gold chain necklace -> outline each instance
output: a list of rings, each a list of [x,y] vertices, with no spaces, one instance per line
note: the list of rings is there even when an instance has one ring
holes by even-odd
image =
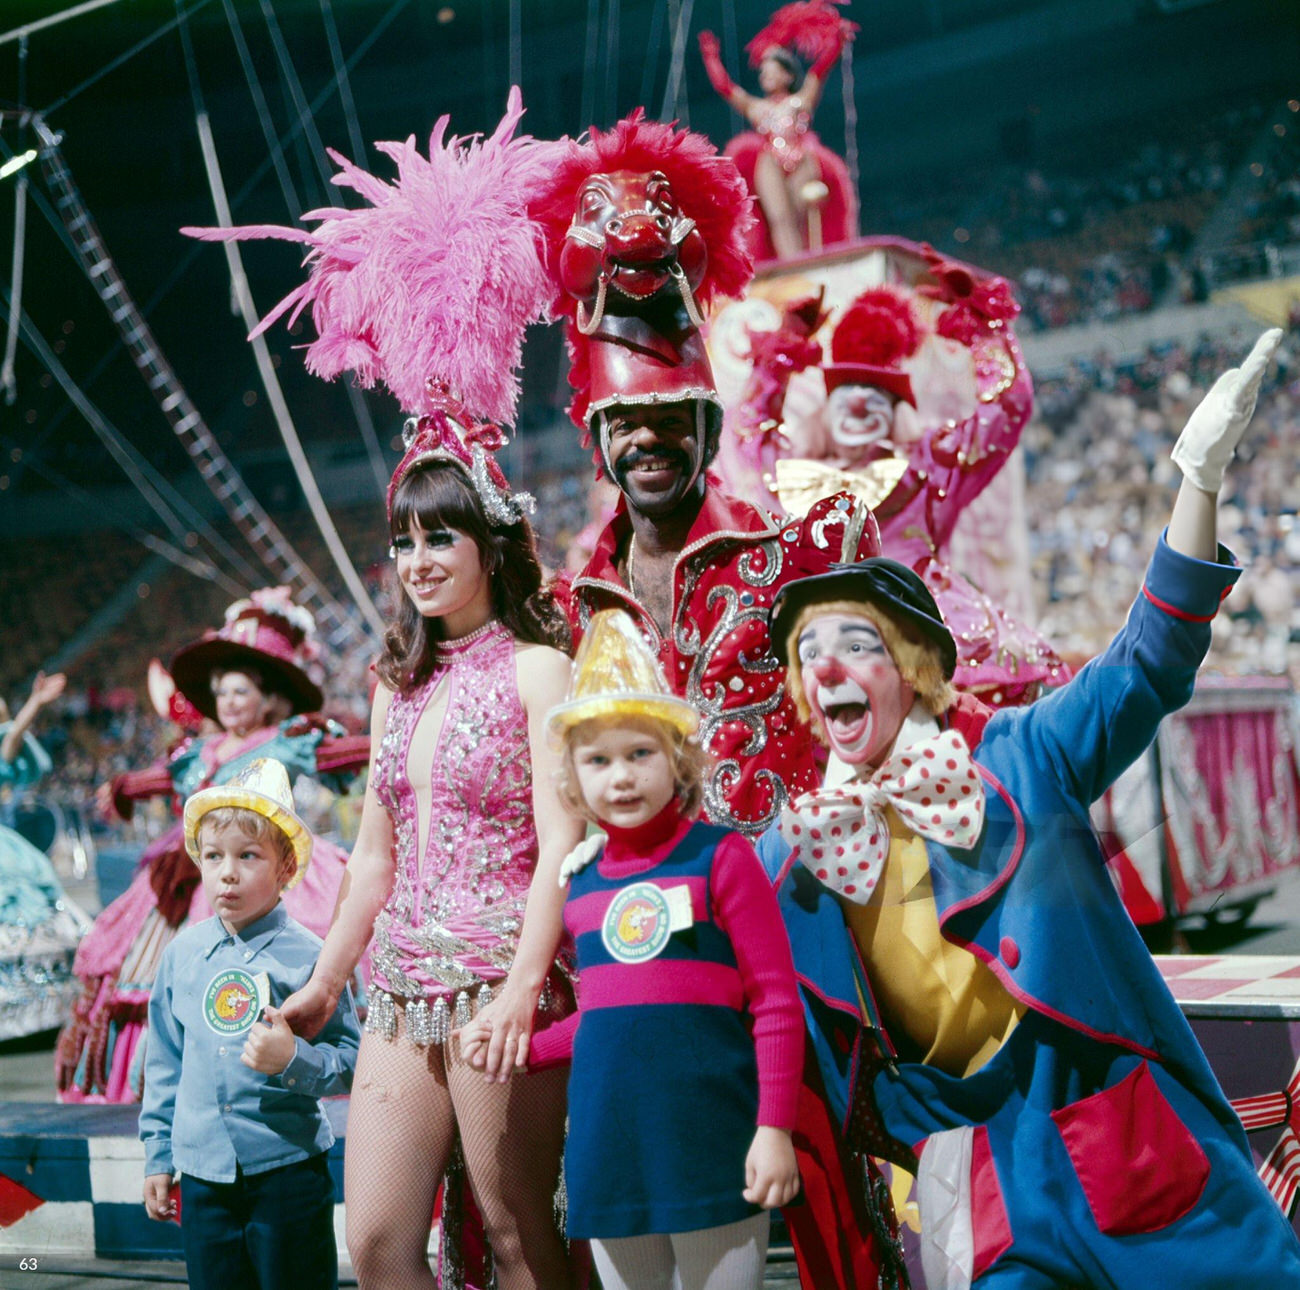
[[[640,603],[640,598],[636,592],[635,571],[636,538],[634,533],[629,544],[627,567],[628,586],[634,600]]]

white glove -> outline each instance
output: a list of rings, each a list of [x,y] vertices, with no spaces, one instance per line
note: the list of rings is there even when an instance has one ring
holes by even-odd
[[[1268,365],[1283,336],[1281,328],[1273,328],[1262,334],[1240,368],[1233,368],[1221,375],[1192,414],[1172,450],[1171,457],[1188,480],[1207,493],[1217,493],[1221,489],[1225,471],[1253,414],[1259,388]]]

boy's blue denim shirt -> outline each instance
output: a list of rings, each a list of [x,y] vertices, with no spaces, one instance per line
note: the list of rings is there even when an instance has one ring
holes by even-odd
[[[270,979],[270,1004],[278,1007],[310,978],[323,942],[290,917],[281,902],[261,919],[232,936],[216,916],[183,930],[165,950],[150,997],[144,1092],[138,1130],[145,1147],[145,1175],[179,1172],[211,1182],[235,1182],[238,1170],[250,1175],[299,1161],[328,1150],[334,1139],[319,1098],[350,1091],[359,1042],[359,1027],[350,991],[345,991],[332,1017],[313,1042],[297,1037],[295,1055],[281,1074],[269,1076],[246,1067],[239,1058],[259,1009],[247,1001],[248,985],[264,972]]]

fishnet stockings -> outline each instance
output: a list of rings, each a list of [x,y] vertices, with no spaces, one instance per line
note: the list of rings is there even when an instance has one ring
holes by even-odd
[[[345,1189],[348,1249],[361,1290],[433,1290],[435,1282],[426,1257],[434,1200],[459,1130],[470,1185],[481,1212],[494,1259],[499,1290],[570,1290],[572,1279],[566,1252],[554,1222],[552,1204],[563,1146],[567,1071],[563,1068],[516,1077],[507,1084],[488,1084],[481,1073],[462,1062],[455,1045],[418,1048],[405,1039],[404,1016],[399,1009],[397,1037],[392,1043],[367,1032],[362,1038],[350,1106],[345,1161]]]

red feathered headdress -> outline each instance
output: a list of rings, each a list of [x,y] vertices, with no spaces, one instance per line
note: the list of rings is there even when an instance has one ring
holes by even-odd
[[[901,369],[901,363],[915,352],[923,337],[923,331],[906,298],[887,287],[865,291],[854,300],[836,327],[831,340],[831,363],[825,367],[825,376],[828,393],[843,384],[871,385],[885,390],[915,406],[915,401],[909,377]]]
[[[774,13],[768,23],[746,46],[751,67],[758,68],[767,52],[775,46],[795,51],[809,64],[824,66],[831,64],[859,29],[858,25],[843,17],[836,8],[847,0],[797,0],[783,6]]]
[[[593,399],[593,367],[610,378],[634,382],[639,402],[701,397],[700,389],[712,392],[713,382],[695,326],[715,298],[740,294],[753,274],[749,235],[754,219],[751,196],[735,164],[702,135],[646,120],[640,107],[607,131],[591,128],[587,140],[565,140],[552,171],[529,206],[543,232],[548,268],[555,287],[554,311],[564,316],[571,361],[569,379],[576,392],[569,411],[576,424],[585,429]],[[690,298],[682,324],[648,346],[630,341],[630,331],[658,330],[665,314],[663,293],[642,301],[620,300],[624,322],[599,332],[579,327],[580,309],[588,319],[601,315],[585,295],[588,279],[579,284],[566,265],[565,250],[575,242],[595,259],[610,255],[604,230],[574,229],[579,194],[593,177],[616,172],[644,175],[658,172],[668,180],[676,210],[673,246],[681,259],[668,295],[680,289]],[[601,361],[593,363],[593,347],[615,346],[621,353],[601,350]],[[602,385],[595,402],[610,402]],[[642,365],[637,358],[643,351],[654,361]]]

